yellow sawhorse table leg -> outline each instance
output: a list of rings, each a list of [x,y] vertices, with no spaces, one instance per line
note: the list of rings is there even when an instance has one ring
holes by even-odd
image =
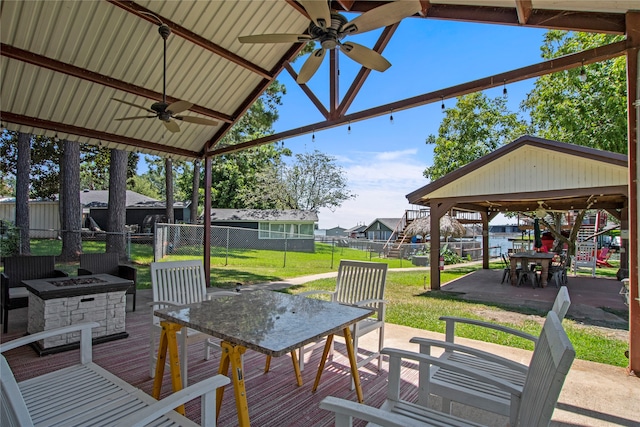
[[[359,404],[364,402],[357,364],[350,328],[348,327],[343,329],[344,337],[351,369],[351,372]],[[326,342],[312,391],[315,392],[318,386],[333,339],[333,335],[329,335]]]
[[[302,386],[303,383],[297,356],[295,350],[290,352],[293,365],[297,383],[298,386]],[[264,372],[265,374],[269,372],[271,360],[271,356],[267,355],[266,359]]]
[[[243,370],[242,356],[245,352],[246,348],[239,345],[235,345],[225,341],[221,341],[222,354],[218,374],[228,375],[229,365],[231,365],[231,377],[233,384],[239,423],[239,427],[249,427],[250,425]],[[216,417],[218,417],[221,407],[225,387],[217,388],[216,394],[217,412]]]
[[[166,360],[167,349],[169,353],[169,360],[173,390],[175,392],[182,390],[182,383],[178,353],[178,349],[176,336],[176,332],[182,329],[180,325],[164,321],[160,322],[162,329],[159,341],[159,346],[156,363],[156,369],[152,392],[152,396],[159,401],[160,396]],[[185,416],[184,404],[176,408],[176,411]]]

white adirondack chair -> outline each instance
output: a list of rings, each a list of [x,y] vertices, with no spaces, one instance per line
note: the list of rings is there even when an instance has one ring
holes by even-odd
[[[336,412],[335,426],[340,427],[352,426],[352,418],[366,420],[372,425],[388,427],[435,426],[477,426],[481,425],[445,413],[428,408],[420,404],[403,400],[400,395],[402,359],[420,363],[420,370],[439,367],[486,384],[488,388],[487,393],[492,389],[498,389],[507,394],[512,401],[510,417],[512,427],[548,426],[549,424],[563,384],[575,356],[575,352],[563,328],[560,320],[554,312],[549,312],[533,355],[523,388],[486,372],[480,372],[472,367],[418,353],[393,349],[383,349],[383,353],[389,355],[389,378],[386,401],[378,408],[331,396],[324,399],[320,404],[320,408]],[[421,375],[420,389],[430,384],[423,384]]]
[[[420,344],[420,353],[430,355],[431,347],[439,347],[445,350],[438,358],[443,361],[452,362],[471,368],[476,372],[492,376],[511,383],[522,390],[530,367],[496,355],[455,343],[455,324],[462,323],[492,329],[532,341],[535,345],[539,345],[539,338],[519,330],[479,320],[444,316],[439,319],[446,321],[445,341],[420,338],[412,338],[410,342]],[[486,385],[483,381],[479,381],[443,367],[434,366],[430,369],[424,366],[420,371],[420,384],[429,384],[429,387],[421,387],[419,393],[419,403],[426,407],[430,393],[442,396],[442,411],[450,413],[452,400],[458,402],[509,417],[513,410],[510,392]],[[551,311],[559,319],[564,318],[570,305],[570,299],[566,286],[561,286],[558,292]]]
[[[591,276],[595,277],[597,262],[597,251],[595,242],[591,241],[585,241],[576,243],[576,252],[572,259],[572,263],[571,267],[574,277],[577,273],[578,269],[583,268],[591,269]]]
[[[202,261],[194,260],[194,261],[152,262],[150,270],[153,295],[152,310],[170,307],[174,307],[203,301],[218,296],[238,295],[236,292],[222,291],[207,293],[207,287],[208,281],[205,277]],[[211,336],[184,326],[177,334],[181,374],[183,382],[183,387],[187,387],[188,371],[188,362],[187,351],[190,344],[205,341],[205,359],[209,359],[210,348],[219,349],[218,345],[211,340]],[[152,324],[150,336],[150,374],[153,379],[155,375],[155,366],[157,358],[158,342],[161,330],[159,318],[152,314]]]
[[[70,325],[37,333],[0,344],[0,353],[50,337],[75,333],[80,335],[79,363],[25,380],[18,383],[6,359],[0,355],[0,425],[6,427],[49,426],[53,425],[68,426],[91,426],[95,425],[137,427],[152,425],[194,427],[198,425],[172,409],[201,396],[201,425],[211,427],[216,426],[216,390],[231,382],[225,375],[215,375],[158,401],[142,390],[138,389],[92,362],[92,328],[99,327],[97,322]]]
[[[331,301],[343,304],[347,304],[370,308],[376,310],[372,316],[356,323],[351,330],[356,358],[358,358],[358,338],[370,332],[378,330],[378,350],[374,353],[357,361],[358,369],[378,357],[378,370],[381,370],[382,358],[380,351],[384,346],[384,334],[385,306],[384,293],[386,281],[386,276],[388,265],[383,263],[345,260],[341,260],[338,270],[335,291],[311,291],[302,293],[299,295],[310,295],[323,293],[331,295]],[[304,369],[304,355],[325,343],[322,341],[299,349],[299,362],[300,370]],[[335,335],[343,336],[342,332]],[[333,352],[333,342],[331,352]]]

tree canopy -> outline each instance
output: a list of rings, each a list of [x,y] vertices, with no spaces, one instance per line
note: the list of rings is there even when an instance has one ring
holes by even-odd
[[[612,59],[584,66],[585,82],[581,81],[580,76],[582,67],[543,76],[536,80],[535,86],[522,104],[522,110],[528,112],[535,134],[545,138],[625,154],[627,150],[627,105],[626,82],[626,59],[624,55]],[[550,59],[622,40],[622,36],[561,31],[555,30],[546,33],[541,51],[543,59]]]
[[[509,111],[504,97],[488,98],[485,94],[477,92],[457,98],[455,107],[446,109],[444,118],[439,127],[438,135],[430,135],[427,139],[427,144],[435,144],[433,164],[425,169],[424,176],[429,179],[435,180],[489,153],[526,132],[526,123],[515,114]]]

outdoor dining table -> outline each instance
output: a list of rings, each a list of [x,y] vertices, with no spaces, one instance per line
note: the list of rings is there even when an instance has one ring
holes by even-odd
[[[556,254],[552,252],[537,252],[528,251],[515,253],[510,255],[510,273],[511,285],[515,286],[517,283],[517,263],[520,261],[522,268],[528,268],[529,262],[534,261],[541,264],[541,280],[540,284],[543,288],[547,286],[547,282],[549,267],[552,260]]]
[[[372,310],[294,295],[264,290],[241,292],[236,296],[226,296],[178,307],[155,310],[154,314],[160,318],[162,327],[152,395],[159,399],[166,358],[168,350],[174,392],[182,388],[178,356],[176,332],[185,326],[221,339],[222,355],[218,373],[228,375],[229,363],[240,427],[250,425],[243,370],[243,355],[247,348],[263,353],[270,357],[277,357],[290,353],[294,355],[293,366],[300,384],[300,375],[295,355],[295,349],[326,336],[327,340],[312,391],[317,389],[334,334],[343,330],[353,380],[359,403],[364,402],[350,330],[350,325],[371,315]],[[217,409],[219,414],[225,388],[219,388],[217,392]]]

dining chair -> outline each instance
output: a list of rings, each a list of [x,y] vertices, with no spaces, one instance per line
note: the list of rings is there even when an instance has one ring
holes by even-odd
[[[158,340],[161,332],[160,319],[153,314],[153,310],[172,307],[179,307],[183,305],[200,302],[219,296],[236,296],[236,292],[227,291],[207,292],[208,281],[205,276],[202,262],[198,260],[192,261],[152,262],[150,269],[153,298],[152,323],[150,334],[149,365],[151,378],[155,377],[155,366],[157,359]],[[184,388],[187,386],[188,372],[188,345],[204,341],[205,345],[204,359],[209,360],[210,349],[219,349],[217,342],[213,341],[211,336],[184,326],[176,335],[179,346],[180,369]]]
[[[382,355],[380,351],[384,346],[384,329],[386,302],[384,298],[387,271],[388,265],[384,263],[346,260],[341,260],[336,281],[336,287],[334,291],[310,291],[299,294],[309,296],[315,294],[330,294],[332,302],[370,308],[374,310],[373,315],[356,323],[351,329],[354,351],[357,360],[358,356],[358,339],[368,333],[378,331],[378,347],[376,351],[360,359],[357,363],[358,369],[373,360],[378,359],[378,371],[382,366]],[[301,371],[304,366],[304,355],[323,344],[324,340],[299,349],[299,364]],[[333,341],[331,345],[330,354],[333,354]],[[343,331],[335,334],[344,337]]]

